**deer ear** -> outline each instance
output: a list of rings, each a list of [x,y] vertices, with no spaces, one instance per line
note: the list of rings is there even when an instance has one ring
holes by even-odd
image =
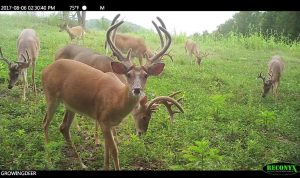
[[[165,64],[163,63],[155,63],[153,64],[149,67],[147,73],[150,75],[155,75],[153,76],[158,75],[163,71]]]
[[[126,74],[127,72],[127,67],[123,64],[119,62],[112,61],[111,64],[112,69],[114,73],[121,74]]]
[[[140,105],[143,105],[141,106],[146,105],[147,101],[147,96],[144,96],[140,101]]]

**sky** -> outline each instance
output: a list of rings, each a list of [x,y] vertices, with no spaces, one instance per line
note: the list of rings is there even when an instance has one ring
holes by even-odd
[[[95,19],[101,19],[103,15],[106,19],[112,20],[116,14],[120,13],[122,15],[118,18],[144,27],[148,29],[153,29],[154,31],[154,27],[150,21],[154,20],[158,23],[156,17],[159,16],[164,22],[169,32],[173,35],[175,31],[176,34],[185,33],[186,35],[190,35],[196,33],[201,33],[205,31],[211,32],[217,29],[217,26],[224,23],[231,18],[232,18],[235,13],[238,13],[238,11],[120,11],[122,12],[114,11],[87,11],[86,16],[86,20]],[[42,12],[43,15],[46,15],[53,12]],[[3,13],[8,13],[7,11]]]
[[[118,18],[144,27],[150,29],[155,29],[151,22],[153,19],[158,23],[155,17],[159,16],[164,22],[168,30],[173,34],[176,32],[177,34],[182,33],[189,35],[196,33],[201,33],[206,30],[209,32],[211,32],[217,29],[217,26],[224,23],[231,18],[232,18],[235,13],[238,13],[238,11],[120,11],[122,12],[114,11],[104,11],[100,12],[92,11],[86,13],[86,19],[99,19],[103,16],[111,21],[115,16],[115,15],[119,13],[122,15]]]

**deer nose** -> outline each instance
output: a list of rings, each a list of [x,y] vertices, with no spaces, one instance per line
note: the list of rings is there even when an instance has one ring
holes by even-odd
[[[139,93],[140,95],[140,88],[134,88],[133,90],[134,94],[138,95]]]

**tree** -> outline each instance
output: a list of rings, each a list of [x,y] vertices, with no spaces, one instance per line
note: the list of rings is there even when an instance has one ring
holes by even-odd
[[[78,24],[80,25],[85,29],[86,14],[86,11],[83,11],[79,12],[81,11],[76,11],[77,15]]]

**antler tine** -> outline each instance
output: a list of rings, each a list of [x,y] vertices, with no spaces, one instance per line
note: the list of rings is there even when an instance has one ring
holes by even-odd
[[[164,23],[160,17],[157,17],[157,19],[160,23],[163,28],[166,29],[167,29]]]
[[[0,60],[6,61],[5,62],[9,65],[11,63],[8,59],[4,58],[2,51],[2,48],[0,46]]]
[[[167,39],[167,42],[166,43],[159,53],[153,56],[148,60],[152,62],[150,63],[155,63],[156,61],[161,59],[161,58],[165,53],[167,51],[171,44],[171,36],[169,32],[164,28],[163,27],[159,27],[160,30],[163,31]]]
[[[171,49],[170,51],[165,53],[166,54],[163,54],[162,59],[163,57],[164,56],[168,56],[172,61],[173,63],[174,61],[172,55],[169,53],[173,50]]]
[[[204,52],[202,56],[201,57],[203,58],[208,56],[209,55],[211,54]]]
[[[264,81],[263,82],[265,81],[265,76],[264,78],[261,74],[263,73],[261,71],[260,73],[257,78],[257,79],[260,78]]]
[[[158,97],[157,97],[150,101],[150,103],[148,105],[146,110],[151,113],[151,107],[155,104],[161,104],[165,105],[170,116],[170,119],[172,123],[174,119],[173,118],[175,113],[180,113],[180,112],[184,113],[184,111],[180,104],[181,103],[179,103],[174,99],[168,96],[160,96]],[[177,111],[173,111],[171,107],[173,105],[175,105],[180,111],[181,112]]]
[[[161,31],[160,31],[158,26],[157,25],[153,20],[152,23],[154,26],[159,35],[161,43],[161,48],[163,48],[164,44],[164,42]]]
[[[173,97],[178,94],[182,92],[183,91],[179,91],[175,92],[169,95],[169,97]]]
[[[115,23],[120,16],[120,14],[117,14],[112,21],[111,26],[115,24]]]
[[[106,34],[107,41],[113,52],[116,56],[117,56],[118,60],[123,61],[128,60],[123,54],[115,45],[112,41],[111,36],[112,35],[110,35],[113,30],[118,28],[123,22],[124,24],[124,21],[120,21],[109,28]]]

